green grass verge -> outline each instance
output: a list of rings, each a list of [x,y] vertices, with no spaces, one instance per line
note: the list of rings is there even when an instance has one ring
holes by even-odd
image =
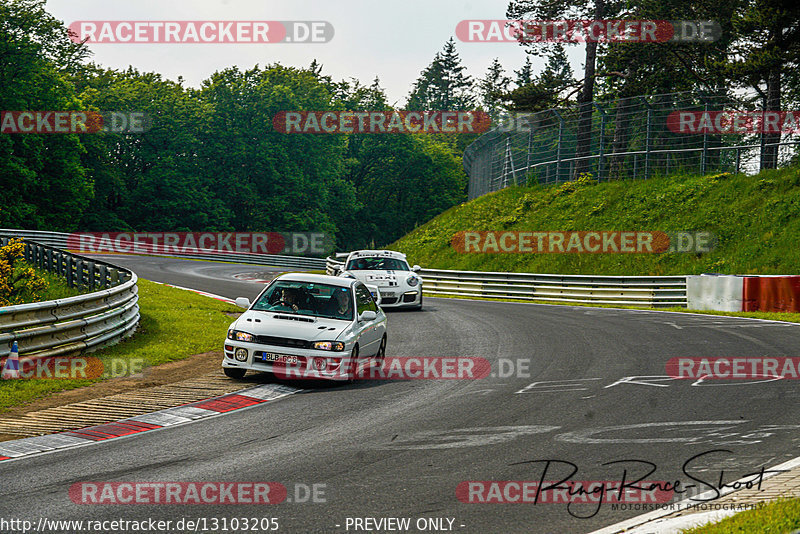
[[[748,533],[787,534],[800,528],[800,499],[787,499],[775,501],[755,510],[750,510],[738,513],[719,522],[682,531],[683,534],[737,534]]]
[[[138,283],[141,320],[139,328],[134,336],[114,346],[89,354],[100,358],[108,370],[112,361],[137,361],[141,359],[146,367],[183,359],[192,355],[212,351],[221,351],[227,328],[233,319],[223,312],[241,312],[242,310],[231,305],[187,291],[174,288],[140,279]],[[0,412],[55,392],[85,386],[99,380],[70,380],[33,379],[0,381]]]
[[[88,292],[90,289],[73,288],[69,287],[66,281],[63,277],[57,275],[34,267],[37,274],[47,282],[47,288],[39,293],[39,298],[33,298],[26,294],[23,299],[25,303],[53,300],[75,296]],[[25,269],[32,266],[24,262],[20,262],[18,268]]]
[[[648,275],[680,275],[706,273],[747,274],[800,274],[800,250],[796,239],[800,232],[800,168],[790,168],[763,172],[755,176],[720,174],[701,176],[678,175],[639,181],[619,181],[588,185],[568,183],[557,186],[511,187],[454,207],[413,231],[388,247],[406,253],[411,261],[427,268],[486,271],[569,274]],[[458,231],[494,231],[711,231],[719,238],[718,247],[706,254],[674,253],[651,254],[459,253],[451,247],[451,239]]]

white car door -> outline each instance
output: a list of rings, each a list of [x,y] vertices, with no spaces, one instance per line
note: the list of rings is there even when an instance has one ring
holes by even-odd
[[[378,327],[384,325],[379,321],[380,316],[374,320],[359,322],[358,325],[360,340],[359,339],[360,354],[364,356],[374,356],[378,352],[383,332],[383,328]],[[358,316],[365,311],[377,311],[377,307],[367,288],[361,282],[355,285],[356,309]]]

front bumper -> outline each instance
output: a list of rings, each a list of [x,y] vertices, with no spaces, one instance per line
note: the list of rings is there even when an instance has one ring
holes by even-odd
[[[419,286],[412,289],[408,288],[404,290],[400,290],[397,288],[384,288],[383,291],[389,291],[390,296],[381,291],[381,299],[380,306],[384,308],[415,307],[420,305],[422,292],[422,287]]]
[[[270,372],[279,377],[288,379],[303,378],[342,381],[348,380],[352,373],[351,357],[352,347],[346,345],[346,350],[341,352],[294,348],[237,341],[226,339],[224,345],[224,357],[222,363],[222,368],[235,368],[253,371]],[[262,353],[267,353],[296,358],[296,363],[282,364],[263,360]],[[314,368],[315,359],[324,358],[327,366],[323,369]],[[242,350],[248,352],[244,361],[237,358],[237,353],[241,358]],[[339,359],[338,365],[332,365],[333,361]]]

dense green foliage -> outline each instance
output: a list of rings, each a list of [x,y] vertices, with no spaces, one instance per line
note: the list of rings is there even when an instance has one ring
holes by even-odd
[[[392,248],[408,254],[410,260],[425,267],[469,270],[574,274],[651,275],[677,275],[707,273],[744,274],[788,274],[800,272],[800,249],[795,245],[800,229],[800,168],[763,172],[755,176],[720,174],[704,176],[676,176],[633,182],[580,183],[568,182],[559,186],[509,188],[452,208],[393,244]],[[564,253],[459,253],[451,245],[451,239],[458,231],[553,231],[711,231],[720,239],[717,247],[709,253],[614,254]]]
[[[220,231],[323,231],[336,236],[339,249],[389,242],[465,198],[466,179],[456,143],[450,136],[285,134],[273,131],[272,117],[281,110],[339,110],[390,109],[378,83],[366,88],[357,82],[333,82],[315,62],[306,69],[275,64],[243,70],[235,66],[215,73],[197,89],[183,87],[183,81],[164,80],[160,74],[109,70],[85,62],[86,48],[71,42],[64,24],[48,15],[41,0],[0,0],[0,110],[40,110],[141,111],[153,117],[153,129],[140,134],[5,134],[0,136],[0,190],[5,201],[0,209],[0,227],[55,230]]]
[[[339,250],[386,244],[464,199],[467,180],[461,164],[462,151],[478,135],[344,135],[283,134],[272,130],[272,118],[278,111],[391,110],[377,79],[367,87],[356,81],[333,81],[315,60],[306,68],[280,65],[233,66],[214,73],[197,88],[185,87],[182,79],[168,80],[156,73],[110,70],[88,62],[89,49],[71,41],[66,25],[47,13],[44,0],[0,0],[0,110],[142,111],[153,117],[153,128],[144,134],[0,134],[0,227],[59,230],[214,231],[323,231],[334,234]],[[586,154],[591,145],[592,98],[623,101],[635,95],[699,90],[722,97],[740,89],[752,96],[750,104],[777,109],[800,103],[800,6],[787,0],[678,1],[648,0],[633,5],[615,0],[581,0],[568,5],[556,0],[519,0],[509,2],[506,14],[513,18],[614,18],[668,20],[717,20],[724,33],[718,41],[697,43],[587,43],[584,70],[575,78],[561,44],[523,43],[529,53],[549,58],[543,72],[535,72],[530,62],[507,72],[497,57],[482,78],[468,74],[450,37],[412,85],[405,108],[415,110],[460,110],[479,106],[497,118],[510,111],[535,111],[576,101],[582,105],[575,154]],[[761,167],[775,167],[778,158],[775,147],[763,147]],[[771,133],[766,142],[781,140]]]

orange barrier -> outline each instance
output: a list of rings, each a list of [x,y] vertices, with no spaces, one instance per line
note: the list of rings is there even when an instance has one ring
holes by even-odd
[[[767,311],[790,312],[800,312],[800,276],[781,276],[777,277],[745,277],[743,287],[743,311]]]

